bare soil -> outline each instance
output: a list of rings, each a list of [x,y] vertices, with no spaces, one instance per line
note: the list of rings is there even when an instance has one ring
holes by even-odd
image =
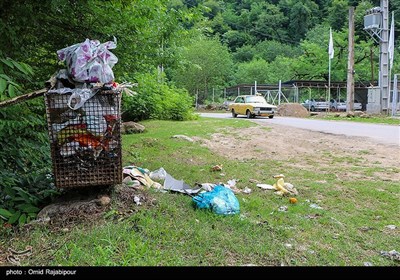
[[[289,166],[312,170],[328,168],[333,165],[344,167],[358,166],[364,168],[377,168],[371,178],[383,180],[400,181],[399,163],[400,151],[398,146],[377,143],[372,140],[361,137],[350,137],[325,133],[268,123],[259,123],[259,126],[232,131],[231,129],[213,134],[210,140],[197,138],[203,144],[217,154],[240,160],[247,159],[259,159],[283,161]],[[367,179],[363,173],[358,174],[349,171],[337,176],[354,178],[361,177]]]

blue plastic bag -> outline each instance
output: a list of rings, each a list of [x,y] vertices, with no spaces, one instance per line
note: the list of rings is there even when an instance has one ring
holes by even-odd
[[[221,185],[216,185],[212,191],[202,193],[192,198],[192,199],[195,204],[197,208],[204,209],[211,209],[214,213],[222,215],[228,215],[239,214],[240,210],[239,202],[232,190]]]

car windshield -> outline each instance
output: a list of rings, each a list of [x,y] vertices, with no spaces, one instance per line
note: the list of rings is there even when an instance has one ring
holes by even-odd
[[[260,96],[247,96],[246,99],[246,103],[266,103],[266,101],[264,97]]]

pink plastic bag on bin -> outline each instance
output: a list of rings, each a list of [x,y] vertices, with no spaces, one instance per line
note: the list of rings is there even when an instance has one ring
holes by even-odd
[[[118,58],[108,50],[116,48],[116,40],[114,36],[114,41],[110,41],[101,44],[98,40],[92,40],[86,39],[84,42],[73,45],[57,51],[58,58],[62,61],[66,62],[68,73],[71,75],[72,79],[78,82],[88,82],[93,83],[97,82],[104,83],[111,83],[114,79],[112,68],[118,61]]]

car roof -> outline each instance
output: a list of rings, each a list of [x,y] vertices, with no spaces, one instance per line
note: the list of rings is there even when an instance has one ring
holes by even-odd
[[[262,95],[240,95],[235,98],[240,97],[265,97]]]

